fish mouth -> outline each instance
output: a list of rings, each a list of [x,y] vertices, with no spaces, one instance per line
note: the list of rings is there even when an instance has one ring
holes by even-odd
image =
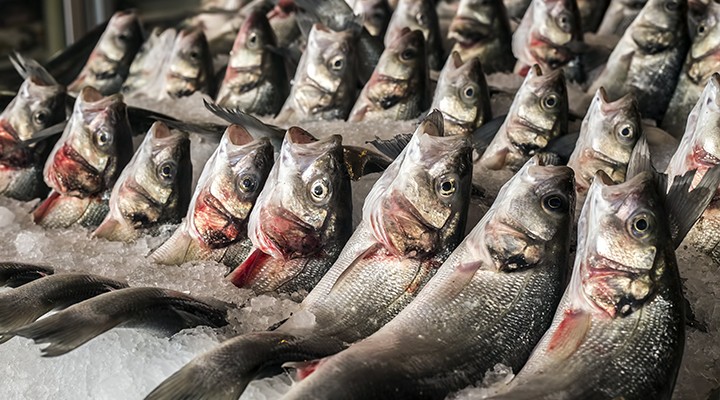
[[[482,42],[490,41],[494,38],[493,33],[492,26],[480,22],[476,20],[459,16],[454,19],[449,28],[449,38],[454,40],[458,43],[465,46],[473,45]]]
[[[260,218],[261,222],[260,227],[262,234],[265,238],[260,249],[267,254],[281,254],[285,260],[306,257],[316,254],[322,251],[322,245],[319,233],[313,226],[304,221],[296,215],[288,210],[280,206],[273,206],[271,207],[264,207],[260,212]]]
[[[699,165],[707,168],[711,168],[719,164],[720,164],[720,158],[712,154],[706,150],[701,146],[694,146],[692,155],[692,159]]]
[[[13,169],[26,168],[32,165],[34,159],[29,146],[25,145],[19,138],[16,132],[7,120],[0,120],[0,166],[9,169]]]
[[[218,249],[226,247],[236,242],[244,237],[245,231],[244,227],[246,220],[245,218],[238,218],[234,216],[223,206],[222,202],[210,193],[204,190],[197,199],[197,203],[193,215],[193,224],[195,229],[199,234],[201,241],[207,245],[210,249]]]
[[[98,193],[102,188],[102,181],[101,177],[102,173],[79,154],[71,145],[64,144],[55,155],[48,176],[59,192],[70,195],[76,193],[81,195]],[[84,178],[88,182],[83,182]]]
[[[396,254],[412,257],[423,257],[426,255],[435,253],[436,247],[436,236],[438,228],[433,226],[423,218],[421,214],[412,202],[402,195],[394,195],[383,207],[382,216],[383,214],[383,229],[387,244],[392,252]],[[394,232],[395,234],[390,234],[387,232]]]
[[[590,298],[590,303],[596,308],[606,313],[613,318],[619,313],[626,314],[631,309],[631,303],[641,301],[648,298],[651,294],[651,288],[645,293],[640,292],[638,297],[628,291],[627,287],[647,276],[650,271],[633,268],[595,253],[582,264],[583,275],[582,280],[583,293]],[[623,308],[630,306],[627,310]]]

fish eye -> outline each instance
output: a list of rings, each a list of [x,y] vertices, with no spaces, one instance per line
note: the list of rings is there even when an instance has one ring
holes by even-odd
[[[653,233],[654,229],[654,220],[652,216],[647,213],[643,212],[634,216],[628,220],[628,230],[631,235],[635,238],[639,240],[644,240],[648,238]]]
[[[665,9],[669,12],[673,12],[678,10],[679,9],[679,5],[677,1],[673,0],[672,0],[665,2],[665,6],[664,4]]]
[[[572,28],[571,20],[572,20],[570,14],[566,13],[562,13],[556,17],[556,22],[559,28],[563,31],[567,33],[571,32]]]
[[[557,213],[562,213],[568,210],[568,203],[567,199],[563,196],[559,194],[551,194],[546,196],[542,200],[542,205],[544,209],[548,212]]]
[[[95,142],[99,148],[103,149],[109,147],[112,143],[112,135],[108,132],[104,130],[99,130],[95,132]]]
[[[457,188],[457,184],[458,176],[454,174],[450,174],[448,175],[443,175],[437,179],[435,185],[436,191],[441,197],[448,198],[452,196],[456,192]]]
[[[310,193],[312,200],[318,203],[323,201],[329,196],[330,190],[325,180],[323,179],[318,179],[313,182],[310,186]]]
[[[331,62],[331,68],[336,71],[338,71],[342,70],[345,64],[344,62],[344,58],[341,56],[339,56],[334,58]]]
[[[400,56],[402,60],[407,61],[416,58],[417,54],[416,50],[411,48],[407,48],[401,52]]]
[[[475,99],[478,92],[478,88],[473,84],[469,84],[463,88],[462,91],[462,98],[466,101],[471,101]]]
[[[195,51],[191,51],[189,54],[189,57],[194,60],[198,60],[200,57],[200,56],[199,52]]]
[[[33,114],[33,119],[34,123],[38,125],[43,126],[48,122],[49,114],[45,111],[38,111]]]
[[[618,131],[618,135],[623,139],[628,140],[630,140],[634,138],[634,131],[635,131],[633,126],[626,124],[627,125],[622,125]]]
[[[423,13],[418,13],[416,16],[416,20],[419,25],[424,27],[427,26],[428,22],[428,20],[427,16]]]
[[[251,193],[256,190],[258,186],[257,180],[253,175],[245,174],[238,177],[237,181],[237,185],[238,189],[245,193]]]
[[[130,41],[131,35],[127,32],[120,32],[117,37],[120,41],[125,42],[126,42]]]
[[[247,44],[248,48],[252,49],[256,49],[258,46],[258,41],[257,34],[253,32],[250,35],[248,38]]]
[[[552,93],[547,95],[542,99],[542,104],[543,108],[550,110],[553,109],[558,106],[559,102],[559,98],[556,94]]]
[[[701,35],[705,33],[706,31],[706,27],[703,23],[699,24],[696,30],[697,34]]]
[[[177,167],[174,161],[165,161],[159,165],[157,171],[162,180],[169,181],[174,179],[177,171]]]

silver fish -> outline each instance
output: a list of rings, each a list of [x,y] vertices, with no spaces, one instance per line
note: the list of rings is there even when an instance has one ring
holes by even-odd
[[[181,30],[177,35],[164,74],[163,91],[173,98],[188,96],[196,92],[211,93],[214,89],[214,72],[208,43],[204,34],[201,30]]]
[[[389,47],[396,41],[398,37],[404,35],[403,29],[408,28],[411,30],[418,30],[422,31],[426,43],[427,55],[427,65],[431,70],[438,71],[442,68],[443,62],[443,55],[442,42],[436,9],[433,1],[427,0],[400,0],[390,20],[384,39],[385,47]]]
[[[166,64],[168,55],[172,48],[177,32],[176,30],[171,28],[164,31],[156,27],[143,44],[130,66],[128,76],[122,86],[121,92],[127,95],[131,95],[136,92],[141,93],[157,79],[160,72]]]
[[[603,35],[613,35],[622,36],[638,15],[648,1],[649,0],[611,0],[600,25],[596,33]]]

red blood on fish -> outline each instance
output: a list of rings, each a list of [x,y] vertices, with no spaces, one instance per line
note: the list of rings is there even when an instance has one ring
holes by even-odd
[[[260,250],[256,250],[247,257],[245,261],[241,264],[228,275],[228,279],[237,287],[248,287],[250,283],[256,274],[260,266],[262,266],[267,260],[272,259],[270,256]]]

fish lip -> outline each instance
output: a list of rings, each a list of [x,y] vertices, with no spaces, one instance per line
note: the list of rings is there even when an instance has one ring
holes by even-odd
[[[205,205],[212,208],[224,217],[229,221],[234,220],[238,220],[238,218],[234,216],[227,210],[219,199],[213,195],[210,191],[206,191],[205,196],[203,196],[202,200]]]
[[[140,196],[144,199],[150,204],[159,208],[161,208],[163,205],[153,198],[150,195],[144,187],[137,183],[137,181],[133,178],[125,182],[120,189],[130,190]]]
[[[62,149],[62,154],[65,159],[75,162],[89,173],[96,176],[100,176],[101,172],[80,155],[72,146],[68,144],[64,144],[61,149]],[[53,165],[52,163],[53,170],[52,179],[57,183],[59,187],[65,186],[58,183],[58,174],[62,175],[61,169],[56,166],[56,159],[53,159]]]

